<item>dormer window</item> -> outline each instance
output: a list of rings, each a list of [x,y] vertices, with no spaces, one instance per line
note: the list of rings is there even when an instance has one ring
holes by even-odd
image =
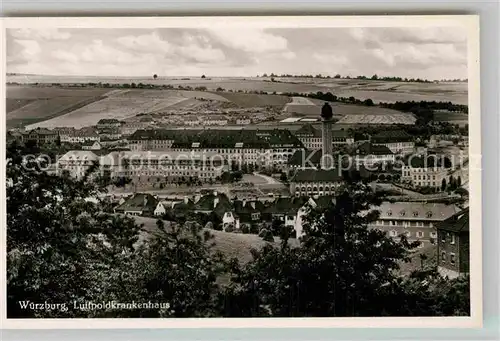
[[[400,213],[401,216],[405,216],[406,213],[403,209]]]
[[[414,211],[413,214],[414,217],[417,217],[419,215],[418,211]]]
[[[433,214],[431,211],[428,211],[426,214],[427,218],[431,218]]]
[[[392,216],[392,212],[390,209],[388,212],[387,210],[387,215],[390,216]]]

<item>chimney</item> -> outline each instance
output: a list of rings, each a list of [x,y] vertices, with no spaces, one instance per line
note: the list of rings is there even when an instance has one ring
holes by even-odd
[[[196,193],[194,200],[195,204],[196,203],[200,200],[201,196],[201,195],[200,193]]]
[[[242,207],[245,207],[246,205],[246,198],[243,198],[242,201]]]
[[[256,209],[256,204],[254,200],[252,203],[251,201],[251,207],[254,209]]]
[[[217,197],[218,194],[216,190],[214,190],[213,193],[213,195]]]
[[[213,206],[214,204],[213,208],[217,208],[216,207],[219,202],[219,198],[217,197],[215,199],[214,197],[214,202]]]
[[[184,196],[184,203],[187,204],[188,204],[189,200],[188,196]]]
[[[143,203],[143,207],[146,207],[148,202],[147,195],[144,195]]]

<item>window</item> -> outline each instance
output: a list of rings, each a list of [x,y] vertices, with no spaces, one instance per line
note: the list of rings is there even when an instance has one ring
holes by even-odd
[[[441,253],[441,260],[442,262],[446,262],[446,253],[447,252],[443,251]]]
[[[451,240],[450,244],[455,244],[455,234],[451,234]]]
[[[391,230],[390,232],[390,236],[392,237],[396,237],[397,236],[397,232],[395,230]]]
[[[444,233],[439,234],[441,235],[441,242],[444,243],[446,242],[446,237]]]
[[[413,214],[414,217],[417,217],[419,215],[418,211],[414,211]]]
[[[411,232],[407,231],[406,233],[405,231],[405,234],[407,238],[411,237]]]
[[[454,265],[455,263],[455,255],[454,253],[450,253],[450,263]]]
[[[390,216],[392,216],[392,212],[390,209],[388,212],[387,210],[387,215]]]
[[[435,238],[437,237],[437,233],[435,232],[431,232],[430,235],[430,237]]]
[[[405,212],[406,213],[403,209],[400,213],[401,216],[405,216]]]
[[[417,232],[417,237],[420,238],[424,237],[424,233],[420,231]]]

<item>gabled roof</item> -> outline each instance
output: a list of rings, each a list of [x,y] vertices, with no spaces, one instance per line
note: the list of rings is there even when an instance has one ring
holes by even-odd
[[[97,124],[114,124],[119,123],[121,122],[117,119],[113,119],[115,118],[111,119],[100,119]]]
[[[86,150],[72,150],[70,151],[69,151],[60,158],[59,161],[97,161],[100,159],[99,158],[94,152]]]
[[[440,223],[436,225],[436,228],[447,231],[461,233],[461,232],[465,233],[469,233],[469,228],[470,230],[469,223],[470,225],[469,218],[469,208],[456,213],[447,219]]]
[[[343,177],[339,169],[325,170],[324,169],[316,170],[309,169],[307,170],[298,170],[295,174],[291,180],[291,182],[333,182],[342,181]]]
[[[202,196],[198,202],[194,205],[194,209],[198,211],[214,211],[215,208],[220,205],[225,205],[229,204],[229,208],[231,204],[229,198],[223,193],[217,193],[216,195],[212,193],[207,195]],[[215,199],[217,198],[218,200],[218,204],[214,206]]]
[[[128,199],[122,204],[117,207],[116,210],[121,211],[154,211],[158,203],[158,201],[155,197],[150,194],[137,193],[133,197]]]
[[[393,155],[394,153],[387,147],[383,145],[375,145],[368,142],[365,142],[358,146],[356,150],[356,154],[361,155]]]
[[[264,209],[264,213],[273,214],[296,214],[300,208],[301,208],[307,203],[309,199],[305,197],[287,197],[285,198],[278,198],[270,204],[271,205]]]
[[[295,136],[299,137],[320,137],[322,136],[321,131],[315,128],[310,124],[307,124],[303,126],[295,132]]]

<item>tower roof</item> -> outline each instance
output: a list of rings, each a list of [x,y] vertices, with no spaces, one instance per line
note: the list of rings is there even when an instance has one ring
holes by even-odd
[[[326,101],[321,110],[321,116],[323,119],[324,120],[330,120],[333,116],[333,112],[332,108],[329,103],[328,104]]]

